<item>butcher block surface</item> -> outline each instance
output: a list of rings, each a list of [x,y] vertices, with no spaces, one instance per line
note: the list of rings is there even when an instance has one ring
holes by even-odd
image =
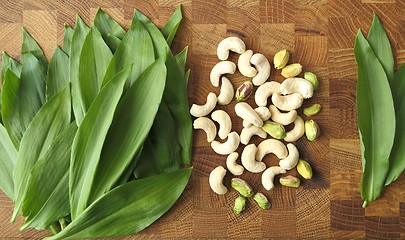
[[[291,53],[290,63],[301,63],[305,71],[311,71],[317,74],[319,79],[319,89],[311,99],[305,100],[304,107],[317,103],[322,104],[322,112],[311,118],[319,123],[322,132],[320,138],[311,143],[304,137],[296,143],[302,158],[307,160],[313,166],[314,176],[312,180],[303,180],[299,189],[282,187],[277,183],[274,190],[266,191],[261,184],[261,174],[244,173],[241,177],[250,183],[255,191],[263,192],[271,201],[272,209],[262,210],[250,199],[244,212],[237,217],[232,211],[233,203],[238,194],[233,190],[221,196],[215,194],[209,189],[208,174],[219,165],[225,166],[226,156],[215,155],[202,130],[194,131],[193,144],[193,173],[186,190],[171,210],[152,225],[136,235],[123,239],[200,238],[276,238],[280,239],[371,238],[405,239],[405,175],[384,190],[380,199],[363,209],[359,191],[361,172],[361,159],[356,118],[355,93],[357,78],[357,69],[353,49],[356,32],[360,28],[367,32],[372,20],[373,10],[379,15],[389,36],[398,66],[405,61],[405,1],[397,0],[267,0],[244,0],[195,1],[157,0],[145,1],[123,0],[0,0],[0,48],[19,60],[23,26],[36,38],[49,60],[56,45],[62,43],[64,23],[74,26],[75,15],[79,14],[88,25],[93,19],[98,7],[101,7],[127,29],[132,19],[134,7],[139,9],[161,28],[179,4],[183,6],[183,20],[173,44],[174,53],[186,47],[190,47],[186,66],[191,69],[188,91],[190,103],[203,104],[209,92],[219,93],[219,89],[210,85],[209,76],[212,67],[219,61],[216,55],[216,46],[226,36],[238,36],[244,40],[248,49],[262,53],[271,61],[275,53],[285,48]],[[9,223],[14,204],[0,192],[0,239],[38,239],[49,235],[46,231],[27,230],[19,233],[23,219],[19,218],[15,224]],[[235,100],[227,106],[216,106],[232,115],[233,130],[241,132],[243,121],[234,114]],[[235,88],[247,78],[238,73],[229,76]],[[280,72],[272,68],[270,80],[283,81]],[[278,164],[278,159],[269,155],[264,161],[269,166]],[[231,175],[227,174],[224,184],[230,189]],[[237,62],[237,55],[232,54],[229,59]],[[261,139],[253,137],[253,142],[258,144]],[[255,106],[252,96],[247,102]],[[291,175],[297,175],[296,170],[290,170]],[[242,144],[238,149],[239,154],[243,149]],[[299,114],[307,119],[300,109]]]

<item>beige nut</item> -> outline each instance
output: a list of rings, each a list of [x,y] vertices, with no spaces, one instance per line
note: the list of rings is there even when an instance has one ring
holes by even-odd
[[[224,111],[222,110],[215,110],[211,115],[212,120],[216,121],[219,125],[218,135],[221,139],[225,139],[231,131],[232,127],[232,124],[230,116]]]
[[[291,124],[295,120],[297,116],[297,112],[296,110],[292,110],[286,113],[284,113],[280,112],[276,106],[272,105],[270,105],[269,108],[269,110],[271,114],[271,119],[275,122],[279,123],[285,126]]]
[[[208,115],[215,107],[217,102],[217,98],[215,94],[215,93],[210,92],[207,97],[206,103],[203,105],[201,105],[193,104],[190,110],[190,114],[195,117],[202,117]]]
[[[224,76],[222,76],[221,79],[221,84],[220,93],[217,98],[217,101],[219,105],[225,105],[229,104],[232,100],[234,95],[234,89],[232,84],[229,79]]]
[[[236,115],[249,122],[258,127],[262,127],[263,126],[263,122],[262,120],[257,113],[250,105],[245,102],[240,102],[235,105],[235,111]]]
[[[284,169],[287,170],[289,170],[293,168],[297,165],[299,158],[299,154],[298,150],[295,146],[294,144],[288,143],[287,146],[288,152],[289,152],[287,157],[279,161],[279,166]]]
[[[267,106],[267,102],[269,97],[273,95],[274,93],[278,93],[280,92],[279,89],[280,83],[274,81],[270,81],[265,83],[259,87],[258,88],[255,94],[255,101],[257,105],[263,107]]]
[[[304,99],[300,93],[294,93],[287,95],[284,96],[278,93],[274,93],[273,95],[272,93],[272,101],[275,106],[279,109],[285,111],[289,111],[297,109],[301,107]]]
[[[256,160],[258,161],[262,161],[265,155],[272,153],[274,154],[280,159],[287,157],[288,153],[286,146],[280,141],[275,139],[266,139],[259,144],[257,148],[258,148],[256,155]]]
[[[244,171],[244,167],[241,165],[237,163],[237,161],[239,154],[236,152],[234,152],[229,155],[228,156],[226,162],[227,168],[232,174],[236,176],[238,175],[242,175]]]
[[[200,117],[195,120],[194,121],[193,125],[194,129],[201,129],[205,131],[207,136],[207,141],[210,142],[214,141],[215,137],[216,137],[217,131],[216,127],[213,121],[210,119],[206,117]]]
[[[255,77],[257,74],[257,70],[253,67],[251,66],[250,61],[253,55],[253,51],[251,50],[247,50],[239,56],[238,61],[238,68],[240,72],[243,76],[250,77]]]
[[[254,144],[250,144],[246,146],[243,151],[241,157],[242,164],[247,171],[254,173],[258,173],[264,171],[266,168],[266,166],[264,162],[259,162],[255,160],[256,152],[257,152],[257,148]]]
[[[264,139],[267,137],[267,134],[262,128],[252,125],[250,126],[242,129],[240,136],[241,142],[242,144],[247,145],[249,142],[252,136],[256,135]]]
[[[228,136],[227,141],[223,143],[216,141],[211,142],[211,146],[216,153],[222,155],[228,155],[235,151],[238,147],[240,142],[240,138],[238,134],[235,132],[231,132]]]
[[[286,95],[294,93],[299,93],[303,96],[304,100],[312,97],[314,92],[314,88],[312,84],[308,81],[305,79],[296,77],[294,78],[290,78],[286,79],[282,82],[280,86],[280,90],[281,94]]]
[[[222,61],[218,63],[212,68],[210,75],[210,80],[212,84],[214,87],[218,87],[222,75],[235,73],[236,69],[236,65],[233,62],[229,61]]]
[[[225,169],[221,166],[217,166],[210,174],[209,179],[209,183],[212,190],[216,193],[220,195],[226,194],[228,190],[224,185],[223,182],[224,177],[226,174],[226,169]]]
[[[271,69],[270,64],[268,60],[263,54],[257,53],[253,55],[250,61],[252,65],[254,65],[257,71],[257,75],[254,77],[253,77],[252,81],[255,86],[259,86],[266,82],[270,75]]]
[[[240,38],[236,37],[228,37],[224,39],[218,44],[217,51],[217,55],[220,60],[226,60],[229,56],[229,51],[235,52],[240,54],[244,52],[245,52],[246,47],[245,44]]]
[[[266,107],[258,107],[253,110],[259,115],[259,116],[263,121],[267,121],[271,116],[271,114],[268,108]],[[248,121],[244,120],[243,121],[243,127],[246,128],[247,128],[253,125],[253,124]]]
[[[262,184],[265,189],[268,190],[268,191],[273,189],[274,187],[274,177],[279,174],[283,174],[286,173],[286,170],[278,166],[272,166],[265,170],[262,175]]]
[[[286,137],[283,139],[287,142],[294,142],[296,141],[304,135],[305,131],[305,125],[303,119],[299,116],[297,116],[294,122],[294,128],[288,132],[286,133]]]

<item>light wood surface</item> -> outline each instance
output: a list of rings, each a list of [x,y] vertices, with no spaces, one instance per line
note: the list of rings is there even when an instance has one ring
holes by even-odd
[[[237,195],[233,190],[224,196],[218,196],[210,190],[208,182],[209,172],[219,165],[225,166],[226,156],[216,155],[206,141],[203,131],[194,131],[193,158],[194,171],[189,184],[182,196],[172,209],[152,225],[137,235],[126,238],[243,238],[317,239],[336,238],[405,238],[405,174],[391,186],[384,190],[382,198],[363,209],[359,191],[359,183],[361,175],[361,160],[356,120],[355,97],[357,70],[353,50],[354,38],[359,27],[368,32],[374,10],[378,13],[389,35],[398,65],[405,61],[405,0],[294,0],[260,0],[244,1],[240,0],[198,1],[155,0],[147,1],[113,0],[0,0],[0,48],[18,59],[21,45],[21,28],[25,27],[39,42],[49,59],[56,45],[61,43],[64,23],[74,26],[75,15],[79,14],[89,24],[92,20],[97,8],[101,7],[127,28],[131,21],[134,7],[139,9],[161,28],[178,5],[182,2],[184,18],[172,48],[176,52],[189,45],[189,53],[187,67],[192,69],[188,88],[190,104],[194,103],[203,104],[209,92],[219,93],[219,88],[212,87],[209,81],[210,70],[219,61],[216,56],[216,47],[220,40],[227,36],[239,36],[246,42],[247,48],[264,54],[271,60],[277,51],[286,48],[292,53],[291,62],[300,62],[304,67],[304,71],[312,71],[319,76],[320,86],[314,97],[305,101],[304,107],[316,103],[322,104],[322,111],[314,117],[322,129],[321,137],[313,143],[304,138],[296,143],[302,157],[313,165],[314,175],[313,180],[305,180],[299,189],[282,188],[278,185],[270,192],[265,191],[260,182],[261,174],[243,173],[242,178],[248,181],[256,191],[261,191],[272,200],[272,209],[262,211],[250,199],[246,210],[239,216],[235,216],[232,211],[233,202]],[[22,222],[21,218],[14,224],[9,224],[13,203],[0,192],[0,239],[38,239],[49,234],[32,230],[18,232]],[[233,129],[239,132],[243,123],[233,112],[234,100],[230,105],[218,107],[231,114],[234,125]],[[239,74],[229,76],[235,88],[246,79]],[[273,69],[269,80],[283,81],[280,72]],[[269,156],[264,161],[268,166],[277,164],[277,159]],[[225,180],[229,188],[231,176],[227,176]],[[232,54],[231,59],[235,61],[238,57]],[[247,102],[254,104],[253,97]],[[259,143],[260,139],[255,138],[254,143]],[[295,175],[297,171],[293,170],[289,173]]]

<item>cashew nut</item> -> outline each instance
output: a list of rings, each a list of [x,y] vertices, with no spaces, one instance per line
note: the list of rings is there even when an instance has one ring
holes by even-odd
[[[255,77],[257,74],[257,70],[253,67],[251,66],[250,61],[253,55],[253,51],[251,50],[247,50],[239,56],[238,61],[238,68],[240,72],[243,76],[250,77]]]
[[[286,173],[286,170],[278,166],[272,166],[265,170],[262,175],[262,183],[263,187],[267,190],[272,190],[274,187],[274,177],[279,174],[283,174]]]
[[[308,81],[305,79],[296,77],[294,78],[290,78],[286,79],[282,82],[280,86],[280,90],[281,94],[285,95],[293,93],[300,93],[303,97],[305,99],[311,98],[313,96],[314,90],[314,86]]]
[[[291,124],[296,118],[297,116],[297,112],[296,110],[292,110],[286,113],[281,113],[278,109],[278,108],[273,105],[270,105],[269,108],[270,114],[271,112],[271,117],[273,121],[281,124],[286,126],[287,125]]]
[[[299,158],[299,154],[298,150],[295,146],[295,145],[290,143],[288,144],[287,145],[288,151],[289,153],[287,157],[279,161],[279,166],[284,169],[287,170],[289,170],[293,168],[297,165]]]
[[[266,168],[266,166],[264,162],[259,162],[255,160],[255,156],[258,149],[254,144],[248,144],[244,149],[241,156],[242,165],[246,168],[245,169],[253,173],[258,173],[264,171]]]
[[[268,60],[263,54],[257,53],[252,56],[250,61],[252,65],[254,65],[257,71],[257,75],[252,79],[253,84],[257,86],[261,85],[265,82],[266,82],[270,75],[271,68]]]
[[[211,142],[211,146],[216,153],[222,155],[227,155],[235,151],[238,147],[240,142],[240,138],[238,134],[235,132],[231,132],[228,136],[228,138],[226,142],[222,143],[219,142],[214,140],[215,141]]]
[[[255,94],[255,101],[257,105],[263,107],[267,106],[267,101],[270,96],[275,93],[279,93],[279,91],[280,83],[274,81],[270,81],[265,83],[259,87],[258,88]]]
[[[217,101],[217,97],[215,94],[215,93],[210,92],[207,97],[207,100],[205,104],[203,105],[201,105],[193,104],[190,110],[190,114],[195,117],[202,117],[207,115],[215,108]]]
[[[218,135],[221,139],[225,139],[231,131],[232,127],[232,124],[230,116],[224,111],[222,110],[215,110],[211,115],[212,120],[218,122],[219,126]]]
[[[240,102],[235,105],[235,111],[236,115],[249,122],[258,127],[262,127],[263,125],[263,121],[259,116],[255,110],[248,104],[245,102]]]
[[[267,139],[263,141],[258,145],[258,149],[256,155],[256,160],[258,161],[262,161],[265,155],[272,153],[274,154],[280,159],[287,157],[288,153],[286,146],[280,141],[275,139]]]
[[[226,173],[226,169],[225,169],[221,166],[217,166],[210,174],[209,179],[209,183],[212,190],[216,193],[222,195],[227,193],[228,189],[224,186],[223,181],[224,177]]]
[[[207,140],[208,142],[212,142],[215,139],[217,131],[216,127],[213,121],[210,119],[206,117],[200,117],[195,120],[194,121],[193,125],[194,129],[201,129],[205,131],[207,136]]]
[[[221,105],[225,105],[229,104],[232,100],[234,95],[234,89],[229,79],[224,76],[222,76],[221,81],[222,82],[221,84],[220,93],[217,98],[218,104]]]
[[[285,111],[289,111],[294,110],[300,108],[302,104],[304,99],[300,93],[294,93],[287,95],[283,96],[279,94],[281,93],[273,93],[272,97],[272,101],[275,106],[279,109]]]
[[[229,56],[229,51],[232,51],[240,54],[244,52],[245,52],[246,47],[245,44],[240,38],[236,37],[229,37],[224,39],[218,44],[217,51],[217,55],[220,60],[226,60]]]
[[[271,116],[271,114],[268,108],[266,107],[258,107],[254,109],[255,111],[263,121],[267,121]],[[253,124],[245,120],[243,120],[243,127],[246,128],[247,128],[253,125]]]
[[[210,80],[212,84],[214,87],[218,87],[221,76],[225,74],[231,74],[235,73],[236,69],[236,65],[233,62],[229,61],[224,61],[217,63],[212,69],[210,75]]]
[[[286,137],[283,139],[287,142],[292,142],[296,141],[304,135],[305,131],[305,127],[303,119],[299,116],[297,116],[294,122],[294,128],[288,132],[286,133]]]
[[[233,152],[228,156],[226,161],[227,169],[234,175],[242,175],[242,174],[244,171],[244,167],[236,162],[238,158],[239,154],[237,152]]]
[[[242,129],[240,137],[241,141],[242,144],[247,145],[253,135],[256,135],[262,138],[266,138],[267,137],[267,133],[261,128],[253,125],[252,126],[245,128]]]

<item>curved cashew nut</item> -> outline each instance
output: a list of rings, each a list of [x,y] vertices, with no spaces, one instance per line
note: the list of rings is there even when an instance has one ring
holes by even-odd
[[[241,156],[242,165],[246,168],[245,169],[253,173],[258,173],[264,171],[266,168],[266,166],[264,162],[259,162],[255,160],[255,156],[258,148],[253,144],[248,144],[244,149]]]
[[[263,122],[268,120],[271,116],[271,114],[268,108],[266,107],[258,107],[254,109],[255,111],[259,116],[262,120]],[[247,128],[253,125],[253,124],[245,120],[243,120],[243,127],[246,128]]]
[[[210,119],[206,117],[200,117],[195,120],[194,121],[193,125],[194,129],[201,129],[205,131],[207,136],[207,140],[208,142],[212,142],[215,139],[217,131],[216,127],[213,121]]]
[[[215,110],[211,115],[212,120],[218,122],[219,126],[218,136],[222,139],[228,138],[227,137],[230,132],[231,132],[232,126],[231,118],[230,117],[225,111],[221,110]]]
[[[217,51],[217,55],[220,60],[226,60],[229,56],[229,51],[232,51],[240,54],[244,52],[245,52],[246,47],[245,44],[240,38],[236,37],[229,37],[224,39],[218,44]]]
[[[265,155],[272,153],[274,154],[280,159],[287,157],[288,153],[286,146],[280,141],[275,139],[267,139],[263,141],[258,145],[258,150],[256,154],[256,160],[258,161],[262,161]]]
[[[273,81],[269,81],[271,82],[267,82],[260,86],[258,88],[255,94],[255,101],[257,105],[263,107],[267,106],[267,102],[269,97],[275,93],[279,93],[279,91],[280,83]]]
[[[242,129],[240,137],[241,141],[242,144],[247,145],[253,135],[256,135],[264,139],[265,138],[267,137],[267,133],[261,128],[253,125],[252,126],[245,128]]]
[[[287,144],[288,151],[289,153],[287,157],[279,161],[279,166],[284,169],[287,170],[289,170],[293,168],[297,165],[299,158],[299,153],[297,148],[293,144],[289,143],[290,144]]]
[[[273,93],[272,97],[272,101],[275,106],[279,109],[285,111],[289,111],[297,109],[301,107],[304,99],[300,93],[294,93],[287,95],[283,96],[278,93]]]
[[[281,124],[286,126],[287,125],[291,124],[296,118],[297,116],[297,112],[296,110],[292,110],[286,113],[281,113],[278,109],[278,108],[273,105],[271,105],[269,106],[269,110],[271,113],[271,117],[273,121]]]
[[[234,95],[234,89],[229,79],[224,76],[222,76],[221,80],[221,84],[220,93],[217,98],[217,101],[219,105],[225,105],[229,104],[232,100]]]
[[[257,74],[252,80],[253,84],[257,86],[261,85],[269,78],[271,69],[270,64],[268,60],[263,54],[257,53],[252,56],[250,61],[252,65],[254,65],[257,70],[258,73]]]
[[[228,136],[228,138],[226,142],[222,143],[219,142],[214,140],[215,141],[211,142],[211,146],[216,153],[222,155],[227,155],[235,151],[238,147],[240,142],[240,138],[238,134],[235,132],[231,132]]]
[[[226,171],[222,166],[217,166],[210,174],[209,179],[209,183],[212,190],[216,193],[222,195],[227,193],[228,189],[224,186],[223,181]]]
[[[257,70],[253,67],[251,66],[250,61],[253,55],[253,51],[251,50],[247,50],[239,56],[238,61],[238,68],[240,72],[243,76],[250,77],[255,77],[257,74]]]
[[[263,121],[259,116],[257,113],[250,105],[245,102],[240,102],[235,105],[235,111],[236,115],[258,127],[262,127],[263,125]]]
[[[299,93],[304,97],[302,98],[307,99],[312,97],[314,92],[314,88],[312,84],[308,81],[305,79],[295,77],[297,78],[290,78],[286,79],[282,82],[280,86],[280,90],[281,94],[285,95],[293,93]]]
[[[236,69],[236,65],[233,62],[229,61],[224,61],[217,63],[212,69],[210,75],[210,80],[212,84],[214,87],[218,87],[221,76],[225,74],[231,74],[235,73]]]
[[[215,108],[217,101],[217,97],[215,94],[215,93],[210,92],[207,97],[207,100],[205,104],[203,105],[201,105],[193,104],[190,110],[190,114],[195,117],[202,117],[207,115]]]
[[[305,131],[305,125],[303,119],[299,116],[297,116],[294,122],[294,128],[288,132],[287,131],[285,138],[283,139],[287,142],[292,142],[296,141],[304,135]]]
[[[232,152],[227,158],[226,162],[227,168],[232,174],[236,176],[237,175],[242,175],[242,174],[244,171],[244,167],[236,162],[238,158],[239,154],[236,152]]]
[[[279,174],[283,174],[286,173],[286,170],[278,166],[272,166],[265,170],[262,175],[262,183],[263,187],[267,190],[272,190],[274,187],[274,177]]]

